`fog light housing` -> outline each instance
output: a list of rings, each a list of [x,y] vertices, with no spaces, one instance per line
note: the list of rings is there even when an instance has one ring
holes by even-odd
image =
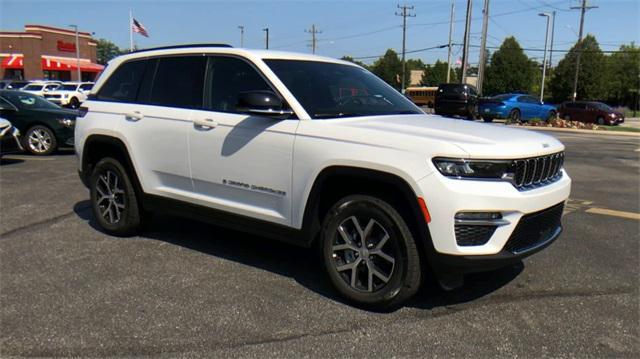
[[[494,220],[503,218],[501,212],[459,212],[455,215],[455,219],[460,220]]]

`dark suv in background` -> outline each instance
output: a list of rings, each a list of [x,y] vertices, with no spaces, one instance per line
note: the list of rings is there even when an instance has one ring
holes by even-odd
[[[559,114],[560,118],[567,120],[589,123],[596,123],[600,125],[616,125],[624,122],[624,115],[621,113],[616,111],[606,104],[600,102],[580,101],[574,102],[566,102],[561,105],[559,109]]]
[[[475,119],[477,115],[478,95],[475,87],[467,84],[461,84],[450,83],[439,85],[435,97],[435,102],[434,106],[436,114],[448,116],[464,116],[471,120]]]

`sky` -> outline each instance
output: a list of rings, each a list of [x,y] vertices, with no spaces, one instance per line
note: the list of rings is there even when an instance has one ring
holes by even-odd
[[[300,52],[311,52],[310,43],[311,35],[306,32],[314,23],[321,32],[317,36],[317,54],[332,57],[352,56],[370,64],[390,47],[399,52],[402,47],[402,17],[395,15],[399,3],[415,7],[410,12],[416,16],[407,18],[406,50],[411,51],[446,44],[448,40],[451,0],[409,1],[242,1],[188,0],[184,1],[148,0],[110,1],[90,0],[80,1],[0,0],[0,31],[22,31],[25,24],[36,24],[60,27],[77,24],[81,31],[93,32],[95,37],[108,39],[123,48],[129,48],[129,10],[149,31],[150,39],[134,34],[136,44],[141,48],[175,44],[221,42],[240,47],[240,25],[245,27],[244,48],[264,48],[265,40],[264,28],[270,28],[270,49]],[[514,36],[524,48],[544,49],[546,19],[537,13],[556,11],[554,38],[554,50],[568,49],[576,42],[579,25],[579,10],[570,10],[570,6],[579,6],[580,0],[490,0],[487,46],[491,52],[508,36]],[[616,50],[621,44],[640,43],[640,0],[590,0],[589,5],[599,6],[587,12],[584,31],[596,36],[603,50]],[[477,63],[480,43],[483,0],[473,0],[472,11],[470,64]],[[455,0],[454,43],[461,43],[463,38],[466,0]],[[447,48],[410,53],[406,58],[419,58],[428,63],[447,59]],[[527,55],[541,62],[542,51],[529,51]],[[461,57],[461,47],[457,46],[453,48],[454,59]],[[554,51],[552,63],[557,64],[563,54]]]

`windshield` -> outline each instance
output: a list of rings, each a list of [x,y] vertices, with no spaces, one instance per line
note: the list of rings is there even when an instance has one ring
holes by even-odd
[[[2,97],[8,101],[19,109],[59,109],[60,107],[50,102],[39,96],[23,92],[11,91],[7,91],[2,93]]]
[[[398,114],[421,114],[424,113],[400,93],[371,73],[356,66],[310,61],[288,60],[264,60],[267,64],[287,87],[313,119]]]
[[[78,85],[76,84],[64,84],[56,89],[56,90],[69,91],[74,91],[77,89]]]
[[[43,85],[28,85],[24,87],[23,90],[30,91],[39,91],[43,89]]]
[[[613,109],[607,105],[603,103],[594,103],[594,105],[597,109],[605,111],[613,111]]]

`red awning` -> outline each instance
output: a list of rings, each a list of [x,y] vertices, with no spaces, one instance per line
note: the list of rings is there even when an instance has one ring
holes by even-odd
[[[23,69],[23,56],[21,55],[11,55],[11,56],[3,58],[0,64],[1,67],[7,69]]]
[[[42,58],[41,62],[43,70],[58,71],[68,71],[77,70],[77,60],[69,58],[70,59],[63,59],[59,58],[55,59],[47,58]],[[101,72],[104,68],[104,66],[97,64],[85,61],[80,61],[80,70],[84,72]]]

